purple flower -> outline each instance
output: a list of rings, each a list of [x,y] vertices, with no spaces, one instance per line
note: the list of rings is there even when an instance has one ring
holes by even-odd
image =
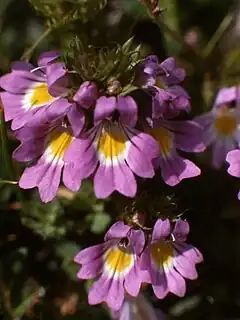
[[[184,80],[186,75],[184,69],[180,68],[177,67],[176,61],[173,57],[169,57],[160,64],[160,68],[161,68],[158,74],[158,76],[161,76],[165,84],[169,86],[176,85],[180,83]]]
[[[182,179],[191,178],[200,175],[201,171],[194,163],[189,160],[182,157],[177,153],[177,149],[186,152],[201,152],[206,148],[202,142],[202,129],[195,121],[179,121],[159,119],[153,121],[151,125],[151,129],[147,132],[152,135],[159,144],[160,148],[160,156],[153,160],[156,168],[160,167],[163,180],[170,186],[174,186],[179,183]]]
[[[120,310],[116,312],[112,311],[112,317],[113,319],[124,320],[164,320],[165,318],[164,314],[158,308],[157,310],[153,308],[153,307],[142,293],[141,293],[135,298],[134,298],[128,295],[125,296],[124,302]]]
[[[215,100],[214,107],[219,107],[228,105],[232,103],[238,103],[240,100],[240,87],[232,86],[234,87],[229,87],[221,88],[218,92]]]
[[[0,78],[0,85],[6,92],[1,93],[1,97],[4,108],[6,120],[13,120],[12,125],[13,130],[17,129],[32,121],[34,115],[41,117],[45,108],[55,104],[58,103],[60,97],[65,97],[67,93],[67,84],[66,71],[63,63],[52,63],[59,55],[58,53],[52,52],[41,55],[38,61],[38,67],[36,68],[32,65],[26,62],[17,62],[13,64],[11,73],[5,75]]]
[[[186,91],[179,85],[185,78],[185,71],[182,69],[177,67],[175,59],[171,57],[165,60],[159,64],[157,56],[148,56],[145,60],[140,66],[139,64],[136,74],[136,84],[141,87],[148,91],[152,94],[153,98],[153,117],[158,118],[162,116],[169,118],[174,117],[178,115],[180,111],[184,110],[188,112],[190,111],[190,98]]]
[[[51,201],[56,195],[60,183],[62,172],[64,177],[62,177],[64,185],[73,191],[77,191],[80,187],[81,181],[75,178],[72,172],[72,168],[64,162],[63,158],[67,148],[71,145],[74,140],[71,130],[61,125],[59,121],[50,126],[48,125],[44,125],[37,127],[25,127],[20,129],[15,132],[17,137],[21,142],[21,144],[15,151],[13,156],[17,161],[24,162],[35,161],[35,163],[29,167],[25,168],[19,182],[19,186],[24,189],[38,187],[41,199],[44,202]]]
[[[227,155],[226,160],[230,165],[228,169],[228,173],[233,176],[236,177],[240,178],[240,150],[238,149],[237,149],[230,151]],[[240,201],[240,190],[238,194],[238,198]]]
[[[89,304],[93,305],[106,302],[111,309],[115,310],[119,310],[122,306],[124,299],[124,295],[125,291],[135,298],[138,295],[140,290],[142,280],[141,273],[139,266],[139,256],[144,246],[145,241],[144,234],[141,230],[135,230],[121,222],[117,222],[110,228],[105,236],[105,242],[102,244],[87,248],[79,252],[76,256],[74,260],[82,266],[77,276],[81,279],[92,279],[98,277],[98,280],[95,281],[90,289],[88,297]]]
[[[188,94],[181,86],[177,85],[172,86],[164,89],[155,85],[153,92],[152,105],[152,113],[153,118],[157,119],[161,117],[170,118],[176,117],[180,111],[187,111],[189,112],[191,108],[190,103],[190,98]]]
[[[108,97],[102,96],[97,101],[94,111],[94,127],[86,132],[81,134],[68,149],[64,158],[68,163],[72,164],[75,171],[75,176],[81,180],[92,175],[94,176],[94,187],[95,193],[98,198],[106,198],[115,190],[127,196],[132,197],[136,194],[137,187],[134,173],[139,176],[145,178],[150,178],[154,176],[154,169],[152,163],[152,159],[157,157],[159,153],[159,147],[155,140],[149,135],[139,131],[134,128],[137,121],[137,106],[134,100],[129,96]]]
[[[216,98],[215,104],[211,111],[204,114],[193,119],[198,122],[203,128],[203,135],[204,143],[208,146],[212,145],[212,163],[214,167],[218,168],[224,163],[227,153],[235,148],[240,142],[240,112],[239,108],[230,108],[230,103],[234,102],[239,103],[240,99],[239,92],[240,88],[234,87],[230,88],[224,88],[220,90]]]
[[[155,294],[159,299],[163,299],[169,292],[181,297],[184,296],[186,289],[185,279],[196,279],[198,275],[194,264],[200,263],[203,259],[201,253],[194,247],[185,243],[187,235],[189,232],[189,226],[187,222],[182,220],[177,220],[173,231],[171,234],[171,227],[168,219],[164,220],[159,219],[155,224],[150,245],[145,250],[141,258],[141,268],[147,272],[143,274],[145,278],[144,281],[152,284],[153,290]]]
[[[136,71],[136,77],[135,81],[138,86],[145,88],[151,87],[155,85],[158,73],[160,72],[160,68],[159,63],[157,56],[152,55],[145,58],[144,62],[138,65]]]
[[[59,57],[59,53],[53,52],[48,52],[41,55],[39,59],[37,68],[26,62],[16,62],[12,67],[12,72],[0,78],[0,86],[6,91],[1,93],[1,97],[4,108],[6,120],[12,120],[12,129],[15,130],[27,125],[32,126],[50,122],[67,115],[69,121],[72,126],[74,134],[78,135],[83,127],[85,119],[84,114],[78,107],[78,102],[82,108],[87,108],[97,100],[97,91],[96,86],[89,84],[89,82],[84,83],[74,97],[72,102],[68,101],[67,97],[68,93],[68,78],[66,69],[64,63],[60,62],[54,62],[55,59]]]

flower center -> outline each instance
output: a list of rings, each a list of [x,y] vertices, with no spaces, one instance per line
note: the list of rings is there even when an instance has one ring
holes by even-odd
[[[235,118],[233,113],[229,112],[229,110],[227,109],[222,109],[224,110],[220,110],[220,111],[217,115],[215,121],[215,126],[217,130],[220,134],[227,135],[231,135],[233,132],[237,127],[237,123],[236,118]]]
[[[151,129],[149,133],[159,144],[161,149],[161,153],[165,155],[169,155],[171,153],[172,143],[172,137],[170,132],[166,128],[160,127],[159,128],[155,128]]]
[[[30,104],[32,108],[38,107],[46,104],[54,100],[55,98],[50,95],[48,91],[48,88],[47,83],[41,83],[33,89],[32,88],[32,92],[30,100]]]
[[[105,259],[105,263],[108,269],[113,272],[122,273],[131,268],[134,262],[134,254],[132,249],[129,245],[128,248],[118,247],[120,246],[116,246],[111,248],[106,252]]]
[[[62,159],[64,155],[64,154],[70,145],[73,139],[72,135],[67,131],[63,131],[59,129],[55,129],[50,133],[50,137],[48,145],[48,148],[53,159],[57,158],[58,160],[59,158]]]
[[[120,94],[120,93],[122,90],[121,84],[119,80],[114,77],[112,77],[108,80],[107,85],[107,89],[106,91],[108,95],[112,96]]]
[[[155,86],[159,87],[160,88],[165,89],[166,87],[166,86],[163,81],[161,77],[157,77],[156,80]]]
[[[104,125],[98,141],[98,146],[97,148],[100,154],[104,156],[105,160],[106,159],[110,158],[111,159],[120,155],[125,149],[126,151],[126,142],[128,141],[127,137],[125,133],[118,123],[114,123],[107,121]]]
[[[150,251],[152,259],[157,267],[160,268],[171,263],[174,253],[174,251],[172,247],[168,242],[161,240],[158,241],[153,243],[152,243],[150,247]]]

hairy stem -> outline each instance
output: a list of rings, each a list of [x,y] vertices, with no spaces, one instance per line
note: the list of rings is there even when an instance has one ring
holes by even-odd
[[[41,42],[50,34],[53,29],[54,28],[48,27],[40,36],[33,44],[33,45],[24,52],[20,59],[23,60],[29,61],[30,60],[32,56],[34,51]]]
[[[150,18],[154,21],[160,26],[162,30],[166,31],[166,33],[168,33],[171,38],[178,42],[182,47],[184,47],[187,52],[196,59],[197,56],[198,58],[198,55],[194,48],[187,43],[185,41],[181,35],[175,30],[173,29],[160,18],[160,16],[155,16],[152,14],[152,10],[151,5],[149,2],[149,0],[142,0],[141,2],[145,7],[147,11]]]

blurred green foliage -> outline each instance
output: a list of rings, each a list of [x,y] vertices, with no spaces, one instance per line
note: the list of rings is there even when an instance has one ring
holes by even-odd
[[[186,1],[174,0],[160,1],[160,6],[167,9],[161,18],[164,23],[159,27],[150,20],[139,0],[88,0],[31,0],[31,5],[25,0],[0,0],[0,72],[7,73],[13,60],[19,60],[22,55],[33,53],[33,61],[42,51],[58,47],[67,53],[73,36],[84,36],[86,41],[96,46],[103,47],[117,43],[122,44],[131,36],[135,37],[136,45],[140,43],[143,53],[157,54],[161,60],[170,55],[175,55],[188,74],[185,85],[192,99],[192,115],[200,113],[211,108],[212,102],[219,86],[237,84],[240,78],[239,49],[239,20],[240,8],[238,3],[232,0],[196,0]],[[108,226],[120,216],[133,204],[117,195],[106,201],[96,200],[90,183],[86,182],[78,193],[74,194],[61,187],[56,200],[46,205],[41,204],[37,190],[20,192],[14,184],[0,183],[0,319],[70,319],[108,319],[108,313],[104,306],[89,307],[87,303],[86,289],[89,284],[76,280],[77,267],[72,261],[74,256],[81,248],[101,242]],[[204,253],[205,263],[199,267],[200,273],[199,279],[188,284],[188,294],[181,299],[170,295],[162,301],[157,301],[152,295],[151,290],[147,289],[150,300],[156,308],[160,308],[168,315],[168,319],[220,320],[240,319],[240,254],[240,215],[239,204],[236,199],[237,182],[223,171],[215,171],[208,167],[206,157],[199,156],[197,160],[203,171],[202,177],[182,182],[179,186],[173,189],[160,185],[157,177],[149,193],[160,206],[160,215],[182,214],[190,221],[191,231],[189,242],[197,246]],[[0,156],[0,180],[14,180],[7,170],[10,162],[5,160],[2,150]],[[8,129],[8,150],[13,150],[18,144]],[[169,197],[171,203],[174,194],[174,207],[169,203],[162,205],[163,194]],[[35,47],[34,43],[49,29],[48,34]],[[19,176],[22,169],[14,163],[14,168]],[[147,208],[149,203],[147,198],[143,207]]]

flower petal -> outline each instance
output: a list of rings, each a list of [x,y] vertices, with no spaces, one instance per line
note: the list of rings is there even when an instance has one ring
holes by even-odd
[[[26,71],[21,70],[17,70],[15,71],[7,74],[1,77],[0,78],[0,87],[5,90],[11,93],[20,94],[21,94],[25,93],[28,89],[32,87],[34,83],[39,82],[44,82],[45,80],[44,78],[40,77],[39,77],[33,73]]]
[[[117,238],[122,238],[126,237],[129,230],[130,230],[130,226],[126,225],[123,221],[119,221],[115,223],[114,223],[105,235],[104,240],[105,241],[106,241]]]
[[[182,242],[186,241],[186,239],[190,229],[189,226],[188,222],[186,220],[178,219],[175,224],[173,232],[174,236],[175,237],[177,241],[181,241]]]
[[[48,85],[48,89],[51,95],[55,97],[62,96],[66,95],[67,93],[68,82],[67,71],[64,63],[60,62],[56,63],[53,63],[49,64],[46,68],[47,81]]]
[[[153,177],[155,173],[151,160],[159,155],[159,146],[157,142],[149,135],[141,132],[137,132],[133,134],[130,130],[125,130],[129,136],[131,140],[131,144],[129,150],[126,156],[126,161],[129,166],[134,173],[141,177],[145,178],[149,178]]]
[[[240,87],[233,86],[233,87],[226,88],[222,88],[218,91],[214,105],[216,107],[220,106],[221,105],[230,103],[233,101],[237,100],[238,95],[237,91],[239,91],[240,89]]]
[[[186,291],[186,283],[183,277],[177,272],[173,269],[170,269],[166,274],[169,291],[176,295],[180,297],[182,297],[185,295]]]
[[[228,173],[236,177],[240,177],[240,150],[238,149],[230,151],[227,155],[226,160],[230,165],[230,167],[228,169]]]
[[[142,281],[141,277],[141,273],[138,266],[138,262],[136,260],[133,267],[130,271],[125,277],[124,286],[126,290],[130,295],[134,297],[138,296],[138,295],[140,291]]]
[[[145,245],[145,236],[143,231],[141,230],[137,230],[131,229],[131,230],[128,237],[129,237],[130,241],[135,253],[138,255],[140,255],[141,254],[143,249]]]
[[[120,279],[116,281],[114,280],[112,280],[111,285],[109,289],[107,299],[106,301],[109,307],[114,310],[119,310],[122,306],[124,299],[124,291],[123,280],[120,280]]]
[[[169,236],[171,231],[171,227],[169,219],[161,220],[163,219],[158,219],[154,226],[154,227],[152,235],[152,242],[154,242],[160,239],[165,238]]]
[[[91,107],[96,101],[98,97],[98,91],[97,86],[93,83],[88,82],[90,81],[85,81],[80,87],[72,99],[76,102],[83,108],[87,109]]]
[[[90,305],[93,305],[101,303],[107,299],[111,284],[112,279],[107,278],[102,276],[98,280],[93,283],[89,291],[88,296],[88,301]]]
[[[212,146],[212,163],[215,168],[220,168],[223,164],[225,162],[226,156],[228,153],[230,151],[236,148],[236,145],[232,137],[219,137]]]
[[[102,120],[103,120],[111,116],[114,110],[116,110],[116,98],[114,97],[108,97],[102,96],[97,100],[96,105],[94,111],[94,120],[95,124]]]
[[[44,67],[51,62],[52,62],[61,56],[60,51],[48,51],[50,52],[45,52],[40,55],[38,61],[38,66],[43,67]]]
[[[114,166],[108,166],[100,165],[95,174],[94,179],[94,189],[95,193],[98,198],[105,198],[109,196],[114,190],[118,191],[122,194],[129,197],[134,197],[136,193],[137,187],[135,178],[130,168],[124,163]]]
[[[198,276],[196,269],[195,264],[190,262],[185,256],[180,253],[178,253],[175,257],[173,261],[174,266],[179,273],[185,278],[193,280],[197,278]]]
[[[20,179],[19,186],[24,189],[30,189],[28,188],[38,187],[41,200],[44,202],[48,202],[52,200],[56,195],[60,182],[61,173],[63,165],[63,163],[46,163],[44,154],[37,163],[37,164],[31,167],[25,169],[23,174]]]
[[[91,262],[92,261],[96,260],[102,256],[104,252],[106,245],[104,244],[100,244],[98,245],[92,246],[84,249],[79,252],[74,258],[74,261],[79,264],[87,264]]]
[[[102,268],[103,264],[102,259],[95,259],[95,260],[83,265],[80,270],[77,274],[77,277],[80,279],[92,279],[98,276],[102,272]]]
[[[161,171],[162,176],[163,180],[169,185],[174,186],[182,181],[181,180],[188,178],[196,177],[196,176],[200,175],[201,171],[194,163],[189,160],[185,159],[181,157],[175,153],[170,157],[164,158],[160,158],[160,162],[159,160]]]
[[[73,103],[69,110],[67,114],[68,119],[74,134],[76,137],[80,134],[84,126],[85,122],[85,115],[82,111],[78,109],[76,103]]]
[[[133,98],[129,96],[119,96],[117,99],[117,110],[118,110],[120,114],[120,118],[121,122],[127,125],[134,127],[136,124],[138,116],[138,110],[137,105]]]
[[[165,298],[169,291],[166,275],[165,275],[164,271],[161,272],[154,270],[152,267],[151,272],[151,281],[153,288],[154,294],[155,294],[157,298],[161,299]]]
[[[75,174],[75,171],[72,164],[65,164],[64,166],[63,173],[63,177],[62,177],[64,185],[69,189],[75,192],[79,190],[80,189],[82,180]]]

